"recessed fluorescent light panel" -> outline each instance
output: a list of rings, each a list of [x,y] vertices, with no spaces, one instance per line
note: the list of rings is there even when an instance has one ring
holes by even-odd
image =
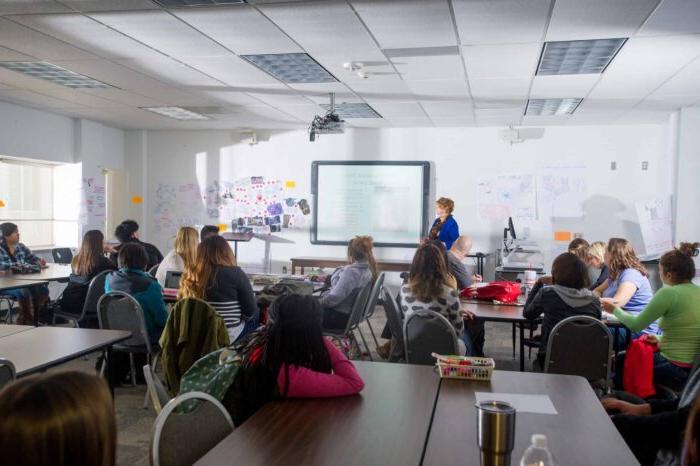
[[[4,68],[36,78],[42,79],[71,88],[113,88],[113,86],[107,84],[52,64],[47,62],[15,62],[0,62],[0,67]]]
[[[536,75],[560,75],[583,74],[599,74],[603,72],[628,39],[622,38],[604,39],[569,41],[545,42]]]
[[[179,120],[209,120],[210,118],[204,115],[179,107],[140,107],[141,109],[149,111],[160,115]]]
[[[246,3],[246,0],[153,0],[157,3],[166,8],[171,7],[187,7],[200,6],[223,5]]]
[[[555,98],[551,99],[529,99],[526,109],[525,115],[532,116],[542,116],[565,115],[573,114],[577,107],[579,106],[583,99],[579,98]]]
[[[279,54],[240,55],[242,58],[283,82],[288,83],[320,83],[337,82],[337,79],[332,75],[309,55],[305,53],[286,53]]]
[[[382,116],[366,103],[343,103],[335,105],[335,111],[339,117],[343,119],[362,118],[382,118]],[[324,104],[321,106],[327,110],[330,109],[330,105]]]

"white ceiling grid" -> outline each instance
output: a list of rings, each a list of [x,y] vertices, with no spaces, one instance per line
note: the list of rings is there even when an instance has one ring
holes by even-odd
[[[240,5],[165,9],[150,0],[7,0],[0,2],[0,61],[46,61],[112,85],[111,89],[72,89],[0,68],[0,99],[77,117],[93,118],[123,128],[171,129],[240,128],[303,128],[328,100],[328,92],[336,92],[338,102],[366,102],[384,118],[348,120],[350,126],[371,127],[462,126],[637,123],[662,121],[676,108],[700,104],[700,0],[252,0]],[[603,75],[535,76],[543,41],[628,37],[629,39]],[[239,55],[307,52],[340,82],[317,84],[286,84],[243,60]],[[527,98],[584,98],[574,115],[549,117],[523,116]],[[178,121],[139,109],[150,106],[213,108],[210,121]],[[342,67],[345,62],[362,62],[367,80]]]

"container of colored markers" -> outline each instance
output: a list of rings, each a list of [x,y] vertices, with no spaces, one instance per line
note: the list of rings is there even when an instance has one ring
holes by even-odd
[[[438,355],[433,352],[433,357],[437,358],[436,364],[441,378],[446,378],[476,380],[487,381],[491,379],[492,373],[495,368],[495,361],[491,358],[473,357],[449,355]]]

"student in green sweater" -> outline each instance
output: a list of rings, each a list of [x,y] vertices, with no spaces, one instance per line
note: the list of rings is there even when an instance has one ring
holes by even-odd
[[[659,318],[659,327],[663,332],[662,336],[647,335],[647,341],[656,342],[658,349],[654,356],[654,382],[680,391],[686,382],[693,362],[700,351],[700,287],[692,283],[695,273],[695,266],[692,257],[696,248],[688,243],[681,243],[680,247],[664,254],[660,260],[660,274],[665,286],[658,291],[646,307],[639,314],[634,315],[622,310],[612,301],[602,301],[603,308],[614,315],[620,322],[634,332],[638,332]],[[621,374],[616,374],[618,380],[622,381]]]

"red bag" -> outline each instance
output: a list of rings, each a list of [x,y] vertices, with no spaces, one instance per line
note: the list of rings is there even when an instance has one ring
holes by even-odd
[[[501,281],[488,283],[490,284],[475,289],[469,288],[464,289],[461,293],[462,297],[483,300],[495,300],[506,303],[514,303],[521,294],[521,285],[515,282]]]
[[[623,387],[624,391],[631,393],[641,398],[646,398],[656,393],[653,382],[654,360],[654,353],[656,350],[656,345],[646,342],[645,335],[629,343],[624,361],[623,380]]]

